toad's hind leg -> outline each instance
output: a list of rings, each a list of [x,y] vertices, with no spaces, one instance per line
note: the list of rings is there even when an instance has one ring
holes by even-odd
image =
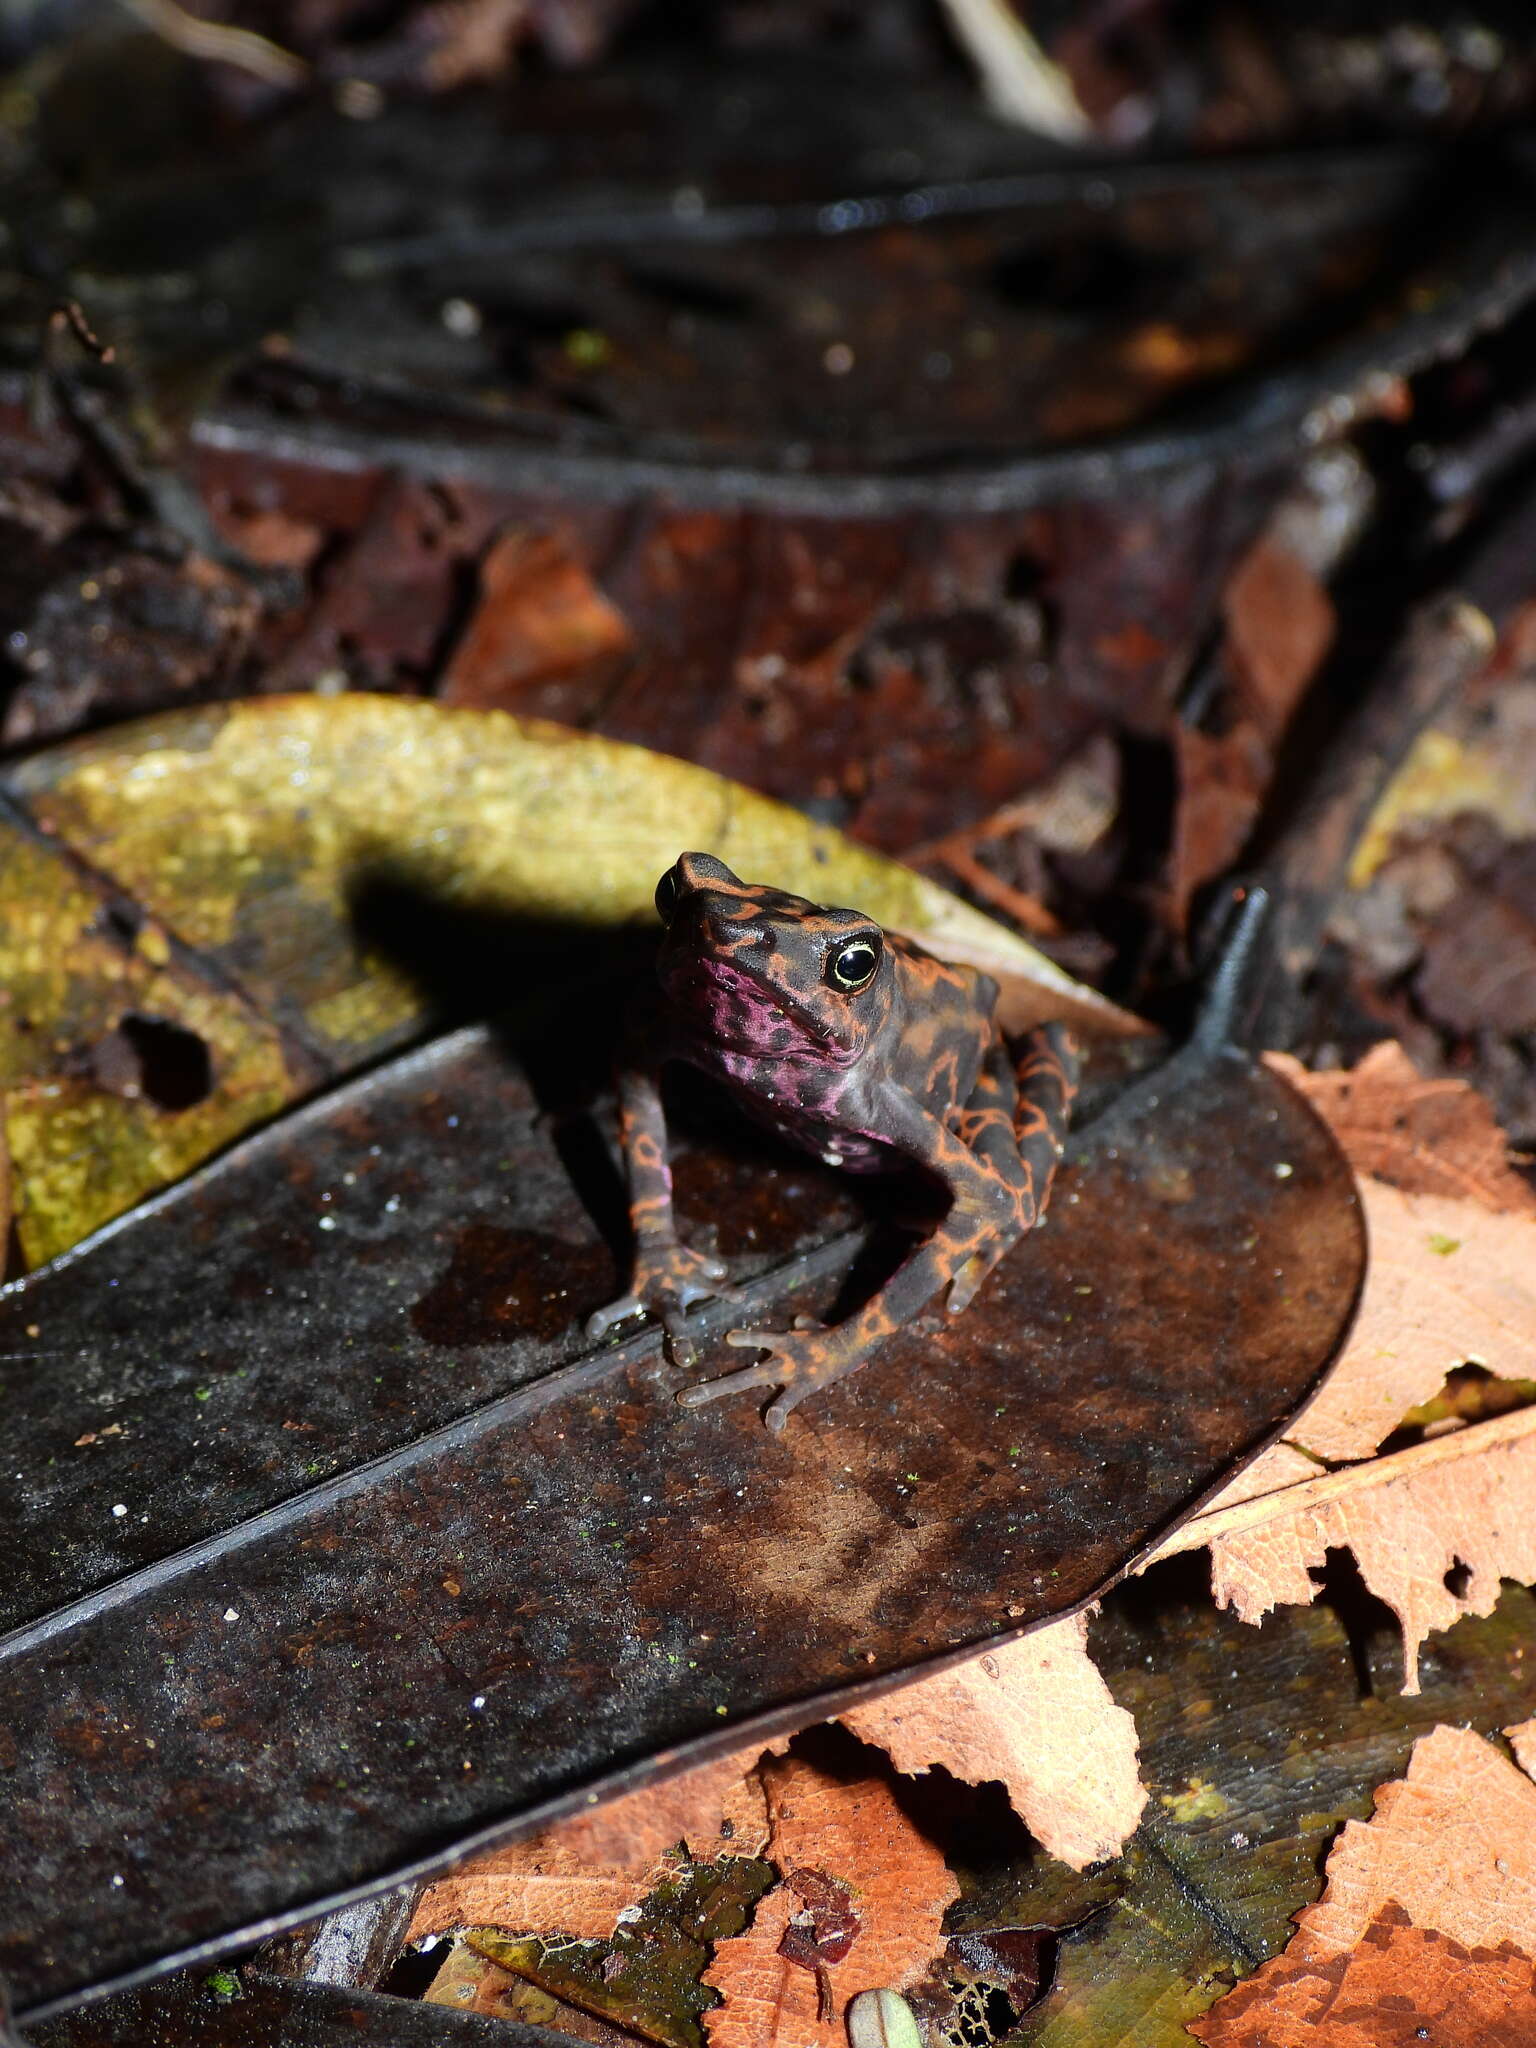
[[[950,1283],[946,1303],[951,1314],[964,1310],[990,1272],[1019,1238],[1033,1228],[1044,1211],[1063,1148],[1079,1074],[1076,1040],[1065,1026],[1053,1023],[1029,1035],[1015,1061],[1000,1034],[989,1048],[978,1081],[956,1124],[957,1135],[1013,1194],[1017,1226],[972,1255]]]

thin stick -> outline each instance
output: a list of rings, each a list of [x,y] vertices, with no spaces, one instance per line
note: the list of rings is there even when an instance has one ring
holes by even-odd
[[[253,31],[203,20],[169,0],[123,0],[123,5],[164,41],[194,57],[226,63],[275,85],[296,86],[306,82],[311,72],[307,61]]]
[[[942,0],[955,34],[981,73],[989,102],[996,113],[1032,130],[1065,142],[1081,141],[1091,133],[1091,126],[1066,72],[1050,58],[1006,0]]]

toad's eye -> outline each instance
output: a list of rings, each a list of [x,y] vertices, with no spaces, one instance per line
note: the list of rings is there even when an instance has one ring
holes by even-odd
[[[855,993],[868,986],[875,976],[881,957],[881,940],[877,933],[868,933],[846,941],[829,954],[826,966],[826,978],[830,985],[844,992]]]
[[[669,924],[677,906],[679,891],[676,869],[666,870],[658,883],[655,892],[655,904],[657,912],[663,923]]]

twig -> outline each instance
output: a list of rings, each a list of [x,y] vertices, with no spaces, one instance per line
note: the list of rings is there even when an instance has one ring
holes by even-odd
[[[1064,142],[1082,141],[1091,134],[1091,126],[1066,72],[1048,57],[1037,40],[1005,0],[942,0],[956,35],[981,73],[989,103],[996,113],[1022,126]]]
[[[163,41],[196,58],[225,63],[277,86],[299,86],[309,79],[311,68],[306,60],[253,31],[208,21],[184,10],[173,0],[122,0],[122,4]]]
[[[928,851],[926,857],[947,867],[960,880],[1035,936],[1052,937],[1061,934],[1062,926],[1050,910],[1036,898],[1014,888],[983,866],[970,851],[950,842],[941,842]]]

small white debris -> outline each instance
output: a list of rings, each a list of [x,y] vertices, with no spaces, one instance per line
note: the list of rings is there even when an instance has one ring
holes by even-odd
[[[232,1607],[224,1611],[223,1618],[226,1623],[232,1623],[236,1621],[240,1618],[240,1611]]]
[[[1276,1179],[1286,1180],[1292,1177],[1295,1170],[1293,1164],[1286,1162],[1282,1162],[1275,1165],[1274,1172]]]
[[[459,338],[472,338],[480,333],[483,325],[483,316],[480,308],[473,302],[461,297],[453,297],[443,302],[440,311],[440,318],[445,330]]]
[[[128,1512],[127,1506],[123,1503],[117,1503],[112,1506],[111,1512],[114,1518],[123,1518],[127,1516]]]

